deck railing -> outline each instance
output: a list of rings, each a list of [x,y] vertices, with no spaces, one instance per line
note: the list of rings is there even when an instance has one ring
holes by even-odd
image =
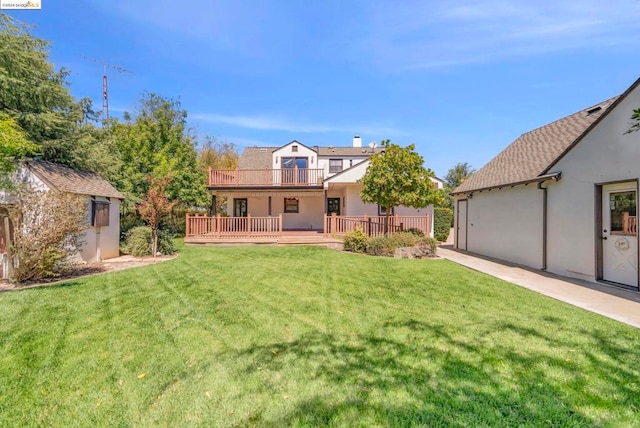
[[[334,214],[324,216],[324,232],[325,236],[333,235],[338,236],[343,236],[352,231],[361,228],[367,236],[380,236],[386,233],[390,234],[411,229],[417,229],[428,235],[430,234],[431,222],[428,214],[421,216],[401,216],[395,215],[387,217],[385,216],[338,216]]]
[[[282,215],[275,217],[253,217],[249,215],[246,217],[203,216],[197,215],[193,216],[189,215],[186,216],[186,228],[185,235],[186,239],[232,238],[278,237],[282,235]]]
[[[279,186],[322,186],[324,177],[324,169],[319,169],[299,168],[270,169],[251,169],[217,170],[209,169],[209,185],[213,187],[227,187],[256,186],[260,187]]]

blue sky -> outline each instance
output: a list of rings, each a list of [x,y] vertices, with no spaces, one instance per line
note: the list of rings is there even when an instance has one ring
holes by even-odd
[[[92,98],[97,108],[101,106],[102,67],[85,58],[103,60],[126,68],[130,73],[109,72],[111,113],[117,115],[126,110],[132,111],[144,90],[180,99],[199,138],[208,135],[235,143],[241,148],[254,145],[282,145],[294,139],[308,145],[350,145],[352,135],[360,135],[365,143],[387,139],[402,145],[414,143],[428,166],[442,177],[456,162],[468,162],[478,169],[522,133],[619,94],[640,77],[640,58],[637,53],[640,37],[640,0],[531,2],[504,0],[340,1],[302,2],[296,1],[132,0],[42,0],[42,10],[10,11],[11,16],[36,25],[35,34],[52,42],[51,61],[71,70],[70,84],[74,96]]]

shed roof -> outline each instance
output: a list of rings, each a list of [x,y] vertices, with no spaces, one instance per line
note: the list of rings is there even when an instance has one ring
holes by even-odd
[[[593,125],[610,110],[621,96],[616,96],[593,106],[546,125],[523,134],[478,171],[466,180],[451,193],[456,194],[534,180],[548,172],[550,168],[588,132]]]
[[[41,160],[29,160],[24,163],[29,170],[53,189],[64,192],[93,196],[98,196],[124,199],[124,195],[116,189],[108,182],[95,172],[81,170],[75,169],[65,165]]]

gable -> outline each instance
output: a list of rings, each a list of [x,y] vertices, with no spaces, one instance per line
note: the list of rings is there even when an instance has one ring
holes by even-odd
[[[531,181],[547,173],[552,165],[577,143],[598,121],[602,117],[610,111],[621,97],[614,97],[554,122],[523,134],[466,181],[451,193],[456,194],[472,191]]]

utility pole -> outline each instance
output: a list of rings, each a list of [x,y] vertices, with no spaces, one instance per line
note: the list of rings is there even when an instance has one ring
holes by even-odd
[[[103,118],[108,121],[109,117],[109,106],[108,83],[108,79],[107,68],[111,68],[121,73],[131,73],[130,71],[121,66],[109,63],[105,61],[85,57],[86,60],[99,64],[103,65],[102,92],[102,108]]]

